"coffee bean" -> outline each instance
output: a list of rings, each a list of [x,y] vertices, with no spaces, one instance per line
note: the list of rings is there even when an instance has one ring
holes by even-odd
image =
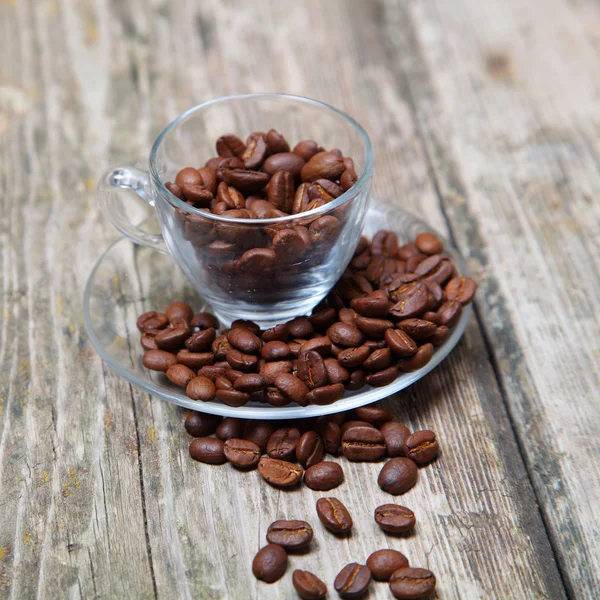
[[[366,384],[366,378],[365,373],[362,369],[358,369],[351,373],[349,381],[345,384],[345,388],[352,391],[359,390]]]
[[[312,325],[308,318],[296,318],[286,324],[288,330],[290,334],[293,338],[302,338],[307,339],[313,334],[314,330]]]
[[[284,488],[293,486],[298,484],[302,478],[303,472],[302,468],[290,462],[277,459],[262,457],[259,462],[258,469],[260,474],[267,482],[275,486]]]
[[[254,420],[248,420],[245,425],[242,438],[254,442],[259,446],[261,453],[265,453],[266,451],[268,442],[274,430],[274,427],[272,423],[268,421]]]
[[[395,504],[384,504],[376,508],[374,514],[374,519],[383,531],[396,534],[409,532],[416,526],[416,518],[413,511],[403,506]]]
[[[348,428],[342,436],[342,452],[345,457],[353,461],[372,461],[377,460],[385,455],[386,449],[384,439],[380,431],[371,426],[357,426]]]
[[[327,595],[327,587],[317,576],[310,572],[306,571],[297,570],[293,571],[292,582],[294,587],[299,596],[304,600],[321,600]]]
[[[273,154],[266,159],[262,167],[264,172],[270,175],[274,175],[276,172],[281,170],[290,173],[295,178],[299,178],[301,171],[305,165],[305,161],[299,155],[289,152],[283,152],[281,153]]]
[[[422,430],[414,433],[406,439],[403,447],[405,456],[409,458],[419,465],[425,464],[431,461],[437,457],[439,450],[439,445],[434,432],[429,430]]]
[[[390,296],[395,303],[389,310],[389,314],[398,319],[405,319],[418,316],[426,310],[429,304],[429,293],[425,284],[418,282],[411,282],[403,284],[392,292],[390,292]]]
[[[287,554],[283,547],[277,544],[269,544],[258,551],[253,560],[252,567],[252,572],[257,579],[270,583],[277,581],[284,573],[287,567]]]
[[[256,370],[258,363],[258,358],[254,355],[245,354],[233,348],[227,352],[226,359],[228,364],[235,369],[244,372],[251,372]]]
[[[376,427],[380,427],[393,419],[392,413],[382,408],[374,406],[365,406],[354,409],[354,416],[359,420],[370,423]]]
[[[233,438],[241,438],[245,422],[239,418],[227,417],[216,427],[216,436],[223,441]]]
[[[293,205],[295,192],[294,185],[294,177],[288,170],[277,170],[272,176],[267,187],[267,195],[268,201],[272,203],[276,208],[290,214]]]
[[[214,433],[221,421],[221,417],[206,414],[202,414],[194,411],[188,413],[185,419],[185,428],[188,433],[194,437],[204,437],[209,436]]]
[[[327,244],[336,240],[341,230],[341,223],[335,216],[327,215],[318,218],[310,224],[309,233],[312,244]],[[307,206],[307,210],[311,209]]]
[[[361,345],[364,340],[364,336],[360,330],[355,326],[351,324],[340,322],[334,324],[327,330],[327,334],[331,342],[342,347],[356,347]]]
[[[191,327],[198,327],[201,329],[207,329],[211,328],[218,329],[219,327],[219,323],[216,317],[209,313],[205,312],[195,313],[190,322]]]
[[[270,129],[266,136],[269,152],[272,154],[282,153],[286,153],[290,151],[290,147],[289,144],[283,135],[274,129]]]
[[[160,349],[173,351],[182,348],[185,342],[191,336],[191,331],[189,327],[181,326],[170,328],[161,330],[154,338],[157,345]]]
[[[340,533],[345,534],[349,533],[353,525],[352,519],[346,507],[336,498],[320,498],[316,504],[317,514],[322,524],[330,531],[334,533]]]
[[[356,320],[356,325],[361,332],[369,339],[383,339],[388,329],[393,328],[394,324],[390,321],[383,319],[379,319],[359,316]]]
[[[234,210],[243,209],[245,206],[245,199],[242,193],[223,181],[218,184],[216,199],[218,203],[223,203],[227,210]]]
[[[371,249],[372,253],[377,256],[380,255],[389,256],[393,254],[398,247],[398,237],[394,232],[390,231],[380,230],[374,236],[372,240]]]
[[[163,350],[150,350],[144,353],[142,361],[143,366],[149,369],[156,371],[166,372],[171,366],[175,365],[178,361],[175,355],[172,354]]]
[[[137,320],[136,324],[139,331],[143,333],[151,329],[163,329],[167,327],[169,323],[168,317],[164,314],[153,311],[149,311],[142,314]]]
[[[400,600],[417,600],[425,598],[429,596],[434,592],[436,585],[435,575],[430,570],[419,568],[402,567],[393,573],[390,579],[390,590],[394,597]]]
[[[322,386],[327,385],[328,381],[328,376],[324,360],[320,354],[313,350],[299,354],[297,370],[298,372],[298,377],[306,386],[310,390]]]
[[[306,471],[304,475],[304,482],[310,489],[322,491],[328,491],[340,485],[344,480],[344,474],[341,466],[334,462],[323,461],[312,465]]]
[[[228,438],[224,444],[224,454],[227,460],[235,466],[241,469],[248,469],[255,468],[258,464],[261,454],[260,448],[252,441],[236,438]]]
[[[307,404],[326,405],[336,402],[344,396],[344,384],[339,383],[329,385],[315,388],[308,393],[306,397]]]
[[[414,355],[417,351],[417,345],[411,337],[403,329],[388,329],[385,333],[385,340],[390,350],[396,355],[402,357],[406,357]]]
[[[273,341],[281,341],[285,342],[289,337],[289,333],[285,324],[280,324],[275,326],[264,331],[261,336],[262,340],[266,343]]]
[[[318,337],[307,341],[300,347],[299,351],[300,355],[311,350],[318,352],[322,356],[326,357],[330,355],[332,346],[331,341],[328,337]]]
[[[262,164],[266,157],[268,152],[267,143],[264,137],[258,134],[251,134],[247,139],[246,148],[241,158],[244,162],[244,167],[248,169],[256,169]]]
[[[301,169],[300,175],[303,182],[312,182],[322,178],[325,179],[336,180],[342,173],[345,169],[342,157],[337,156],[330,152],[319,152],[311,157]]]
[[[380,430],[384,437],[387,450],[387,455],[390,457],[405,456],[404,448],[404,444],[411,434],[410,430],[404,425],[394,421],[390,421],[381,426]]]
[[[233,385],[244,373],[241,371],[229,368],[225,373],[225,376]]]
[[[202,178],[199,172],[195,169],[190,167],[185,168],[180,170],[176,177],[175,183],[181,188],[185,183],[200,184],[202,183]]]
[[[241,169],[240,168],[226,169],[221,168],[217,170],[217,177],[221,180],[234,187],[244,193],[250,193],[259,191],[266,186],[270,179],[270,175],[265,172],[261,172]]]
[[[192,184],[185,183],[181,188],[184,197],[186,201],[199,208],[209,208],[214,198],[213,193],[202,185]]]
[[[140,343],[144,351],[157,350],[159,349],[154,339],[154,337],[159,330],[152,330],[152,329],[142,335],[140,339]]]
[[[358,598],[366,593],[370,585],[372,576],[370,570],[366,566],[355,563],[350,563],[341,570],[336,577],[334,582],[334,586],[339,595],[343,598]]]
[[[398,373],[398,369],[392,366],[385,369],[376,373],[372,373],[366,376],[366,383],[374,387],[382,387],[388,385],[393,382],[396,378]]]
[[[271,362],[267,363],[261,368],[260,373],[267,381],[270,386],[273,385],[274,380],[278,374],[283,373],[291,373],[292,369],[292,362],[288,360],[286,361],[279,361]]]
[[[375,426],[370,423],[366,421],[356,420],[348,420],[341,425],[341,433],[344,434],[349,429],[355,427],[368,427],[375,428]]]
[[[337,359],[332,358],[328,358],[324,361],[328,379],[330,384],[342,383],[342,384],[348,381],[350,377],[349,372],[339,363]]]
[[[273,249],[279,262],[286,264],[292,264],[298,262],[305,254],[307,247],[301,235],[293,229],[282,229],[275,234],[273,238]],[[302,336],[294,336],[295,337],[304,337]]]
[[[186,394],[193,400],[206,402],[211,401],[215,398],[216,389],[214,383],[208,378],[204,376],[197,376],[188,383],[186,387]]]
[[[366,565],[370,570],[374,579],[381,581],[389,581],[393,573],[400,568],[409,566],[409,561],[401,552],[391,549],[384,549],[373,552],[366,561]]]
[[[350,368],[361,366],[371,353],[371,349],[367,345],[362,345],[355,348],[350,348],[343,350],[338,354],[337,359],[342,366]]]
[[[297,189],[294,196],[294,200],[292,206],[291,214],[297,214],[305,211],[311,202],[309,194],[310,184],[306,183],[302,183]]]
[[[475,281],[468,277],[456,277],[447,282],[444,292],[445,300],[455,300],[464,305],[471,303],[475,295],[477,289],[477,285]]]
[[[417,352],[411,357],[403,360],[398,363],[398,369],[403,372],[408,372],[415,371],[425,366],[431,359],[433,355],[433,345],[430,343],[426,343],[418,348]]]
[[[295,459],[296,453],[296,447],[300,438],[300,431],[295,427],[285,427],[274,431],[269,438],[266,449],[269,457],[284,460],[291,460]]]
[[[324,453],[324,446],[322,441],[316,432],[311,430],[302,435],[296,446],[296,457],[298,461],[304,468],[308,468],[322,460]]]
[[[435,234],[428,232],[418,235],[415,241],[415,245],[419,251],[427,255],[432,255],[441,253],[443,250],[443,244]]]
[[[362,366],[366,371],[376,372],[380,372],[389,367],[392,361],[392,357],[390,349],[386,347],[387,348],[378,349],[374,350],[364,362]]]
[[[194,372],[189,368],[182,364],[175,364],[168,368],[165,374],[167,378],[173,383],[178,386],[182,387],[186,387],[189,382],[196,376]]]
[[[350,302],[350,305],[356,312],[365,317],[376,318],[383,318],[387,316],[389,305],[389,300],[386,293],[381,290],[376,290],[367,296],[355,299]]]
[[[397,324],[398,329],[402,330],[414,340],[422,341],[429,338],[436,332],[436,324],[422,319],[414,318],[401,321]]]
[[[401,457],[389,459],[381,470],[378,479],[378,484],[381,489],[393,495],[399,495],[404,493],[416,483],[418,475],[417,467],[413,461],[407,458]]]
[[[183,365],[192,369],[197,370],[207,365],[212,365],[214,362],[214,354],[210,352],[206,352],[198,353],[187,350],[180,350],[177,354],[177,361]]]
[[[345,307],[340,309],[338,313],[339,321],[343,323],[346,323],[351,325],[355,325],[356,321],[359,316],[354,310]]]
[[[213,343],[216,337],[216,332],[214,328],[207,328],[209,329],[202,330],[192,334],[185,342],[186,349],[191,352],[202,352],[210,350]]]
[[[341,430],[338,424],[327,417],[321,420],[317,419],[316,430],[323,441],[325,451],[329,454],[335,455],[338,453],[341,440]]]
[[[233,389],[233,383],[225,376],[218,376],[214,381],[217,390],[224,389],[230,390]]]
[[[255,373],[247,373],[242,375],[235,380],[234,387],[235,389],[249,394],[265,390],[268,386],[267,380],[262,375]]]
[[[446,326],[442,325],[438,326],[434,334],[429,339],[430,343],[435,347],[439,347],[447,341],[450,336],[450,329]]]
[[[232,389],[220,389],[216,391],[216,395],[217,399],[228,406],[237,407],[243,406],[249,401],[250,397],[247,393],[239,391]]]
[[[424,261],[427,257],[427,255],[422,253],[418,253],[418,254],[411,256],[406,263],[406,271],[409,273],[414,273],[419,264]]]
[[[308,161],[316,154],[323,151],[323,149],[316,141],[312,140],[303,140],[296,145],[293,150],[294,153],[302,157],[306,161]]]
[[[327,203],[343,194],[344,191],[342,187],[331,181],[326,179],[319,179],[309,185],[308,193],[310,198],[313,200],[318,199],[322,199]]]
[[[336,312],[334,308],[325,308],[314,312],[309,318],[309,320],[316,331],[323,332],[327,330],[331,325],[337,321],[337,316]]]
[[[198,372],[198,376],[204,376],[208,378],[214,382],[218,376],[225,376],[227,368],[222,366],[222,362],[218,365],[207,365],[202,367]]]
[[[296,402],[302,406],[307,406],[306,396],[309,391],[305,384],[297,377],[289,373],[280,373],[274,380],[274,384],[279,390],[285,398],[292,402]]]
[[[274,544],[279,544],[287,551],[299,550],[307,547],[313,539],[313,530],[308,522],[300,520],[279,520],[272,523],[268,528],[266,538],[269,543]]]
[[[354,169],[346,169],[340,177],[340,185],[344,191],[348,190],[356,183],[358,179],[358,175]]]
[[[448,300],[437,310],[438,318],[438,324],[453,327],[458,323],[462,313],[462,304],[457,300]],[[160,346],[158,339],[156,343]]]
[[[227,134],[218,138],[216,145],[217,154],[221,157],[235,157],[239,158],[243,155],[246,148],[245,144],[239,137],[234,134]]]
[[[216,438],[206,437],[197,437],[190,443],[189,450],[190,455],[194,460],[205,463],[217,465],[224,464],[226,460],[224,453],[224,445],[222,441]]]

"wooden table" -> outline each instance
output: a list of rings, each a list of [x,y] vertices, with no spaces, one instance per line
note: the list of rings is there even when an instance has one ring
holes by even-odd
[[[436,571],[439,598],[594,598],[600,591],[600,368],[600,188],[599,97],[600,5],[592,0],[327,1],[265,0],[260,2],[95,0],[2,0],[0,8],[0,598],[295,598],[290,582],[292,567],[316,571],[330,586],[340,566],[387,545],[404,551],[413,563]],[[95,207],[94,185],[106,166],[122,161],[144,163],[152,141],[165,124],[185,109],[210,98],[249,91],[280,91],[318,98],[350,113],[368,129],[376,150],[375,194],[412,210],[449,235],[463,253],[480,285],[475,314],[461,343],[444,364],[410,390],[384,402],[412,429],[430,428],[439,433],[444,453],[436,464],[421,471],[420,483],[401,499],[418,513],[418,533],[408,539],[385,538],[372,521],[372,508],[390,498],[376,486],[377,464],[346,465],[347,483],[336,493],[353,511],[358,527],[351,539],[341,542],[318,528],[313,552],[293,559],[283,580],[269,587],[252,578],[250,564],[272,519],[298,516],[316,523],[315,493],[305,488],[291,493],[274,491],[254,474],[203,465],[190,461],[180,411],[131,387],[104,366],[85,337],[81,307],[82,288],[93,264],[115,234]],[[369,598],[389,598],[387,585],[373,585]]]

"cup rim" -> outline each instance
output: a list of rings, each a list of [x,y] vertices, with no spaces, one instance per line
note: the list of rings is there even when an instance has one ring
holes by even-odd
[[[368,134],[360,124],[346,113],[326,103],[306,97],[288,94],[274,93],[252,93],[219,97],[197,105],[189,109],[168,124],[157,137],[151,149],[149,160],[149,170],[153,183],[168,200],[173,205],[184,211],[219,222],[256,225],[271,225],[293,221],[298,219],[313,218],[328,213],[360,193],[372,176],[374,164],[373,148]],[[292,215],[281,217],[257,219],[244,219],[227,217],[193,207],[173,195],[165,186],[159,175],[155,164],[159,148],[167,135],[183,120],[192,114],[208,106],[231,100],[267,97],[288,99],[325,108],[339,115],[357,130],[365,146],[365,166],[356,183],[348,190],[332,201],[320,207]]]

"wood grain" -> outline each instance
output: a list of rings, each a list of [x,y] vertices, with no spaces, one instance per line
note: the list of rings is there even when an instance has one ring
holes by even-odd
[[[305,2],[264,0],[243,8],[239,2],[150,2],[94,0],[6,0],[0,3],[0,396],[0,598],[293,598],[291,568],[314,570],[330,585],[342,565],[387,545],[403,550],[415,565],[429,566],[437,573],[439,598],[562,598],[564,581],[571,596],[588,597],[596,587],[598,479],[593,467],[598,457],[598,410],[590,401],[597,386],[598,324],[592,309],[598,288],[596,143],[591,132],[599,117],[593,98],[594,35],[583,26],[594,12],[585,1],[574,7],[552,0],[553,13],[536,2],[459,2],[460,10],[440,2]],[[484,286],[477,303],[478,314],[452,356],[422,382],[385,404],[411,427],[436,429],[444,446],[441,460],[420,472],[420,483],[401,500],[417,512],[419,532],[406,540],[383,536],[371,519],[374,507],[390,499],[376,486],[377,465],[343,463],[347,482],[335,493],[354,514],[358,531],[348,540],[340,541],[318,527],[314,504],[321,494],[305,489],[285,493],[272,489],[255,473],[239,473],[229,466],[211,467],[190,461],[180,411],[131,387],[103,366],[86,338],[81,315],[81,293],[91,267],[114,234],[94,208],[93,187],[104,167],[123,161],[143,165],[153,138],[168,121],[196,103],[225,94],[264,90],[303,94],[328,102],[354,115],[369,131],[376,149],[375,193],[422,215],[435,227],[452,233]],[[289,572],[271,587],[254,580],[249,566],[271,520],[293,516],[311,521],[317,533],[313,552],[291,558]],[[556,50],[545,36],[549,25],[564,37]],[[376,585],[369,597],[388,598],[387,586]],[[563,581],[554,562],[553,551],[559,556]]]

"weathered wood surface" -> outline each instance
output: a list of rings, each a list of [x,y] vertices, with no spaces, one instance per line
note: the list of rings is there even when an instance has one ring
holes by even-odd
[[[592,0],[498,1],[293,2],[149,2],[93,0],[0,1],[0,587],[0,598],[294,598],[289,574],[272,587],[255,582],[249,568],[270,520],[297,515],[316,523],[314,491],[277,492],[251,474],[191,462],[179,411],[130,387],[101,364],[86,337],[81,316],[81,292],[92,265],[114,234],[94,207],[93,184],[105,166],[121,161],[143,163],[153,139],[164,124],[191,105],[226,93],[273,90],[308,95],[333,104],[355,116],[368,129],[376,149],[375,193],[419,213],[454,237],[482,284],[475,318],[458,348],[444,364],[408,392],[385,403],[411,427],[436,429],[443,443],[443,456],[401,501],[417,510],[419,533],[403,540],[382,536],[370,518],[374,506],[389,499],[376,485],[377,465],[345,465],[347,481],[336,493],[356,516],[357,533],[342,543],[317,528],[316,550],[291,559],[291,566],[317,571],[329,584],[342,565],[388,545],[405,551],[415,565],[429,566],[437,573],[439,598],[592,598],[599,587],[598,366],[599,215],[597,58],[600,11]],[[368,597],[388,598],[387,587],[377,584]]]

